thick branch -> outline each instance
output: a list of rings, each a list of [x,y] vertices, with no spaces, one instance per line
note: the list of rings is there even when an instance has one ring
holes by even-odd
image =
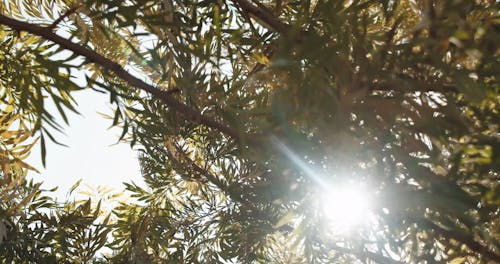
[[[0,14],[0,24],[6,25],[17,31],[25,31],[51,41],[59,45],[63,48],[71,51],[79,55],[113,73],[131,86],[135,87],[148,93],[160,100],[172,109],[178,112],[188,120],[214,129],[238,141],[239,136],[238,132],[231,128],[221,123],[210,117],[204,115],[194,110],[172,97],[169,92],[163,91],[135,77],[126,71],[118,64],[88,48],[74,43],[67,39],[63,38],[52,32],[50,28],[37,26],[37,25],[16,20]]]

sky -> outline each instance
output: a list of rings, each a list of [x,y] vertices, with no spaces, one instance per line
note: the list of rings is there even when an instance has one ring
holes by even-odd
[[[69,126],[64,126],[64,134],[54,132],[54,137],[69,147],[59,146],[46,139],[47,145],[46,167],[42,167],[39,143],[33,150],[27,161],[41,172],[30,172],[28,176],[36,181],[44,181],[43,188],[48,189],[59,185],[58,189],[54,194],[58,200],[63,201],[72,185],[80,179],[82,179],[80,186],[75,192],[89,190],[98,186],[107,186],[119,190],[123,190],[123,182],[133,181],[142,185],[142,180],[137,159],[137,153],[132,150],[128,144],[121,143],[116,144],[121,131],[119,128],[108,129],[113,121],[103,118],[99,113],[112,114],[112,109],[109,103],[109,95],[98,93],[90,89],[86,89],[73,94],[78,104],[77,109],[81,115],[68,113]],[[52,111],[53,115],[58,116],[57,111]],[[49,105],[48,109],[55,109]],[[60,124],[64,124],[61,120]]]

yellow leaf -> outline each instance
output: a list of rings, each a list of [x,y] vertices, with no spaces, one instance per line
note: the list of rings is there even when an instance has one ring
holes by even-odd
[[[5,131],[0,134],[0,137],[7,138],[16,137],[22,132],[20,131]]]
[[[17,163],[20,167],[40,173],[37,169],[26,163],[22,161],[17,159],[16,161],[15,159],[15,163]]]
[[[464,263],[467,259],[466,257],[458,257],[456,258],[455,258],[449,262],[447,263],[452,264],[460,264]]]
[[[265,65],[270,65],[270,61],[268,57],[262,54],[254,54],[252,57],[259,63]]]

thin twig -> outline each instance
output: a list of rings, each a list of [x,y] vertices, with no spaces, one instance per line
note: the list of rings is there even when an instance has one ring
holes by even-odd
[[[57,27],[57,25],[63,21],[64,19],[68,17],[75,12],[79,7],[78,5],[69,9],[62,15],[58,18],[50,25],[47,28],[52,31],[53,30]]]
[[[468,247],[473,251],[480,254],[493,261],[500,264],[500,255],[479,243],[472,238],[459,233],[450,231],[445,229],[441,227],[429,220],[425,219],[419,219],[415,221],[421,228],[428,228],[432,229],[439,235],[447,239],[452,239],[457,241],[462,244],[466,245]]]
[[[261,8],[246,0],[232,0],[237,3],[246,14],[256,19],[258,23],[267,28],[273,31],[280,33],[285,34],[289,33],[291,26],[281,21],[272,14],[265,10]]]

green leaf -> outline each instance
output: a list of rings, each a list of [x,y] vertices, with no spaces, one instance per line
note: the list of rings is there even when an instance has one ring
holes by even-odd
[[[76,188],[78,188],[82,181],[82,179],[80,179],[74,183],[70,188],[68,192],[68,196],[70,196]]]

